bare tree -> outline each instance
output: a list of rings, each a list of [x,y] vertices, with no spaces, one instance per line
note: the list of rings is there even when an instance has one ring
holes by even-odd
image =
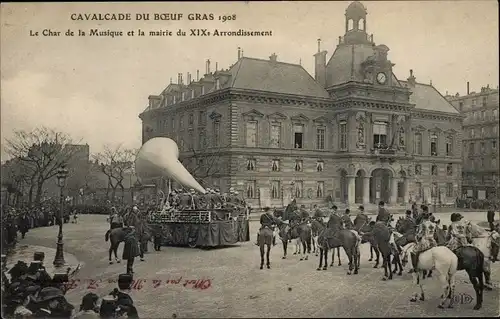
[[[111,191],[111,200],[114,201],[115,199],[117,189],[120,188],[124,193],[124,187],[123,183],[126,173],[131,171],[133,166],[133,160],[135,156],[135,150],[123,148],[121,144],[113,148],[107,144],[104,148],[103,152],[96,154],[92,157],[100,163],[101,172],[107,176],[108,182],[107,197],[110,198],[109,191]]]
[[[33,193],[36,189],[35,203],[40,203],[43,187],[46,181],[55,176],[58,170],[61,166],[66,165],[73,155],[75,150],[71,146],[71,139],[67,134],[44,127],[40,127],[30,132],[21,130],[14,132],[14,136],[6,141],[5,151],[11,156],[19,160],[24,177],[24,179],[29,181],[29,191],[28,198],[30,205],[33,201]]]
[[[186,155],[182,156],[180,160],[183,165],[191,174],[196,179],[202,184],[208,184],[207,180],[211,178],[216,178],[224,173],[224,167],[221,156],[221,150],[225,147],[215,147],[217,148],[212,148],[200,150],[196,150],[192,148]]]

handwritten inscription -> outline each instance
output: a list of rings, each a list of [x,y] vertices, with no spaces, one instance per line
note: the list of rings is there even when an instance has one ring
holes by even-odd
[[[184,279],[181,277],[177,279],[169,279],[165,280],[161,279],[134,279],[131,288],[133,290],[141,290],[147,285],[153,288],[158,288],[176,285],[181,285],[186,288],[197,290],[206,290],[212,286],[212,279]],[[110,284],[117,284],[117,279],[110,279],[106,280],[89,278],[87,279],[71,279],[66,285],[66,289],[69,290],[75,289],[82,286],[89,290],[93,290],[101,288]]]

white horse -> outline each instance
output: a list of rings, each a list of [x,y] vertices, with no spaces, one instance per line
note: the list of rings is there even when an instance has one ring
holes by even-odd
[[[485,276],[485,287],[490,290],[493,288],[491,282],[491,259],[490,261],[491,253],[491,247],[492,243],[499,245],[500,243],[500,235],[496,231],[492,232],[488,232],[483,228],[474,224],[471,224],[473,237],[472,240],[472,245],[479,249],[484,255],[484,264],[483,268]]]
[[[453,303],[455,284],[455,280],[458,264],[458,257],[448,248],[444,246],[437,246],[420,253],[417,266],[418,271],[413,273],[413,285],[420,285],[420,298],[418,298],[418,292],[415,292],[410,301],[415,302],[419,299],[424,302],[425,296],[423,286],[423,272],[428,271],[435,270],[439,273],[438,277],[441,283],[443,289],[443,293],[441,296],[441,301],[438,307],[443,308],[446,301],[448,298],[450,301],[448,307],[453,308]],[[410,243],[403,247],[401,255],[401,259],[404,266],[410,258],[410,255],[413,251],[416,243]]]

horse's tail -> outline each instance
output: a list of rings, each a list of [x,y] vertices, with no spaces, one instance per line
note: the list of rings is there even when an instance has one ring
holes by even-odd
[[[107,242],[109,240],[111,229],[107,231],[105,235],[105,241]]]

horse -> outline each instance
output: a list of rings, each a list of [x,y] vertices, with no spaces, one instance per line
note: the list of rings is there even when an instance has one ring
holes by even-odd
[[[308,254],[311,253],[312,229],[306,222],[300,224],[295,226],[290,229],[289,225],[285,223],[278,224],[279,232],[279,236],[283,244],[283,255],[282,259],[286,259],[287,255],[287,249],[289,240],[296,240],[296,250],[294,253],[294,255],[301,253],[300,249],[300,245],[302,244],[305,256],[299,260],[308,260]]]
[[[417,302],[419,298],[421,301],[425,301],[425,295],[423,287],[423,278],[419,278],[423,275],[424,270],[425,271],[437,270],[439,274],[439,279],[442,285],[443,291],[440,303],[438,307],[443,309],[447,299],[450,299],[448,308],[452,308],[454,299],[455,279],[458,266],[458,256],[446,246],[436,246],[420,253],[418,261],[417,270],[413,274],[413,283],[420,286],[420,299],[416,292],[409,301],[413,302]],[[416,244],[414,243],[410,243],[403,247],[402,256],[403,264],[406,264]]]
[[[332,214],[329,219],[327,223],[327,229],[329,224],[333,230],[338,230],[343,228],[343,223],[342,218],[335,214]],[[336,247],[338,259],[338,266],[342,266],[340,252],[340,246],[339,246],[337,247]],[[330,267],[334,267],[335,257],[335,247],[332,251],[332,260],[330,266]]]
[[[111,257],[113,252],[115,257],[115,261],[120,264],[120,260],[117,255],[117,251],[120,243],[124,241],[127,234],[128,234],[129,230],[126,228],[115,228],[107,231],[105,235],[105,241],[110,241],[109,256],[109,264],[113,264],[112,258]]]
[[[473,231],[472,245],[479,249],[483,254],[485,258],[484,263],[485,289],[492,290],[491,277],[491,256],[496,256],[495,251],[496,247],[500,246],[500,236],[495,232],[488,232],[483,228],[479,226],[472,224]]]
[[[370,232],[361,234],[363,238],[367,241],[372,241],[377,248],[380,252],[383,258],[384,276],[383,280],[389,280],[393,279],[393,273],[391,267],[391,258],[390,258],[393,253],[390,242],[391,234],[389,229],[387,225],[383,221],[374,223]]]
[[[321,232],[325,227],[325,223],[323,219],[314,218],[311,220],[312,240],[313,254],[314,252],[317,257],[319,253],[319,248],[317,248],[318,238],[318,237]]]
[[[368,233],[372,230],[372,226],[376,223],[374,221],[370,221],[369,217],[361,218],[359,214],[354,221],[354,230],[361,234],[364,233]],[[374,240],[373,236],[362,236],[361,245],[368,242],[370,245],[370,257],[369,261],[373,261],[374,252],[376,257],[376,262],[373,268],[378,268],[380,253],[378,249]]]
[[[476,305],[474,306],[474,310],[478,310],[481,309],[483,300],[483,292],[485,287],[483,279],[483,273],[487,281],[490,278],[486,276],[485,265],[485,256],[482,251],[482,250],[474,246],[464,246],[457,248],[454,252],[458,259],[458,263],[457,270],[464,270],[466,271],[473,286],[476,294]]]
[[[360,251],[359,249],[360,239],[353,230],[325,228],[318,237],[318,246],[320,250],[320,258],[317,270],[327,270],[328,261],[327,258],[329,249],[343,247],[346,254],[349,260],[349,269],[347,273],[350,276],[354,268],[354,274],[358,274],[360,262]],[[323,258],[324,260],[324,267],[323,264]]]
[[[270,252],[273,240],[273,230],[267,227],[265,227],[260,230],[259,235],[259,242],[260,254],[261,258],[260,269],[263,269],[264,261],[265,246],[267,246],[266,257],[267,264],[266,262],[267,269],[270,269]]]

